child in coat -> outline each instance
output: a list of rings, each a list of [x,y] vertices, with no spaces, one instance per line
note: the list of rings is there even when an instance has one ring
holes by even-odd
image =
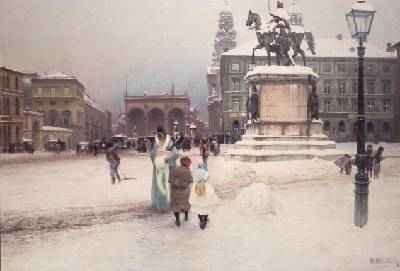
[[[200,164],[193,172],[194,184],[192,188],[190,199],[192,210],[198,214],[199,222],[200,229],[204,230],[209,222],[209,211],[211,207],[217,204],[219,199],[215,193],[214,188],[207,182],[208,176],[208,172],[204,164]]]

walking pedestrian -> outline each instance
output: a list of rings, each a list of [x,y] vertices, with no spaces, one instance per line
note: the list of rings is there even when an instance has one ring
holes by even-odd
[[[351,175],[352,165],[352,159],[350,155],[348,154],[346,154],[336,160],[335,161],[334,163],[339,167],[340,171],[341,174],[345,173],[347,175]]]
[[[180,166],[171,171],[171,176],[169,180],[171,191],[171,208],[173,213],[175,217],[175,223],[178,227],[181,225],[180,218],[180,212],[184,212],[185,217],[185,221],[188,221],[188,215],[191,205],[190,207],[189,199],[191,191],[191,186],[193,182],[193,178],[190,170],[191,160],[188,156],[183,156],[180,160]]]
[[[107,150],[106,153],[106,160],[108,161],[110,169],[111,183],[115,185],[116,179],[118,179],[118,182],[121,182],[121,180],[118,169],[120,164],[120,158],[116,150],[117,148],[111,143],[110,142]]]
[[[383,155],[384,147],[380,146],[377,150],[373,157],[373,178],[375,179],[379,179],[381,170],[381,163],[383,159]]]
[[[205,167],[204,164],[200,164],[193,172],[194,185],[192,189],[190,197],[190,201],[193,211],[198,214],[199,221],[199,225],[200,229],[204,230],[210,220],[209,217],[209,212],[212,206],[216,205],[218,202],[218,198],[215,192],[213,187],[208,182],[208,172]]]

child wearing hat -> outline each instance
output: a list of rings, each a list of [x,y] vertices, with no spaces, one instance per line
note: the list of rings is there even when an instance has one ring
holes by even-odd
[[[199,222],[200,229],[204,230],[209,222],[209,211],[211,207],[217,204],[219,199],[215,193],[214,188],[207,182],[208,178],[208,172],[204,164],[200,164],[192,173],[194,181],[194,185],[191,192],[190,201],[192,208],[192,210],[198,214]]]

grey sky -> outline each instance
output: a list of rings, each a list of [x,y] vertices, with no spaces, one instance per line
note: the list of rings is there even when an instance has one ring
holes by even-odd
[[[194,99],[194,104],[206,105],[206,90],[205,75],[206,67],[210,62],[219,11],[224,7],[224,0],[67,0],[0,0],[0,64],[28,71],[61,71],[74,74],[79,77],[86,86],[88,91],[96,100],[117,112],[121,103],[127,77],[129,94],[142,94],[144,90],[151,92],[168,91],[174,80],[177,91],[188,90]],[[296,0],[303,13],[306,28],[314,32],[315,37],[332,37],[339,33],[348,34],[344,16],[355,0]],[[400,41],[400,0],[370,0],[377,12],[370,40],[378,45],[384,46],[388,41]],[[230,0],[230,4],[235,20],[239,43],[254,38],[254,33],[244,27],[248,8],[265,15],[267,8],[267,0]],[[283,0],[287,6],[292,0]]]

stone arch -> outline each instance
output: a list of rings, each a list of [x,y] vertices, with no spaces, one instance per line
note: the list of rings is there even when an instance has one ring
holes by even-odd
[[[357,121],[353,123],[352,130],[352,136],[354,140],[357,139],[358,131],[358,123]]]
[[[32,144],[35,149],[37,149],[40,145],[40,124],[38,120],[36,120],[33,122],[32,129]]]
[[[391,139],[391,126],[388,122],[384,122],[382,128],[383,128],[382,131],[383,139],[387,141],[390,141]]]
[[[325,134],[329,135],[331,127],[331,125],[329,121],[325,121],[323,124],[323,130]]]
[[[138,108],[133,108],[128,112],[127,117],[127,130],[128,136],[144,136],[146,135],[145,126],[145,114],[143,110]]]
[[[373,122],[368,122],[367,125],[367,132],[368,134],[376,132],[375,131],[375,127]]]
[[[370,122],[367,123],[366,130],[366,134],[367,136],[366,135],[367,140],[373,141],[374,139],[375,141],[375,127],[374,123],[370,121]]]
[[[62,112],[62,125],[63,127],[67,127],[67,128],[71,126],[71,111],[67,110],[66,110]]]
[[[179,108],[172,108],[168,113],[168,132],[171,134],[173,134],[174,130],[174,122],[176,121],[178,122],[177,129],[178,132],[182,132],[183,134],[185,127],[185,114],[183,110]]]
[[[163,111],[161,109],[157,108],[153,108],[148,112],[147,116],[148,124],[148,131],[150,134],[154,134],[156,131],[158,126],[165,128],[165,115]]]
[[[57,126],[58,122],[59,115],[57,110],[53,109],[51,109],[48,113],[49,117],[48,118],[49,123],[47,123],[51,126]]]
[[[338,125],[338,131],[341,133],[345,133],[346,131],[346,126],[343,120],[341,120]]]

